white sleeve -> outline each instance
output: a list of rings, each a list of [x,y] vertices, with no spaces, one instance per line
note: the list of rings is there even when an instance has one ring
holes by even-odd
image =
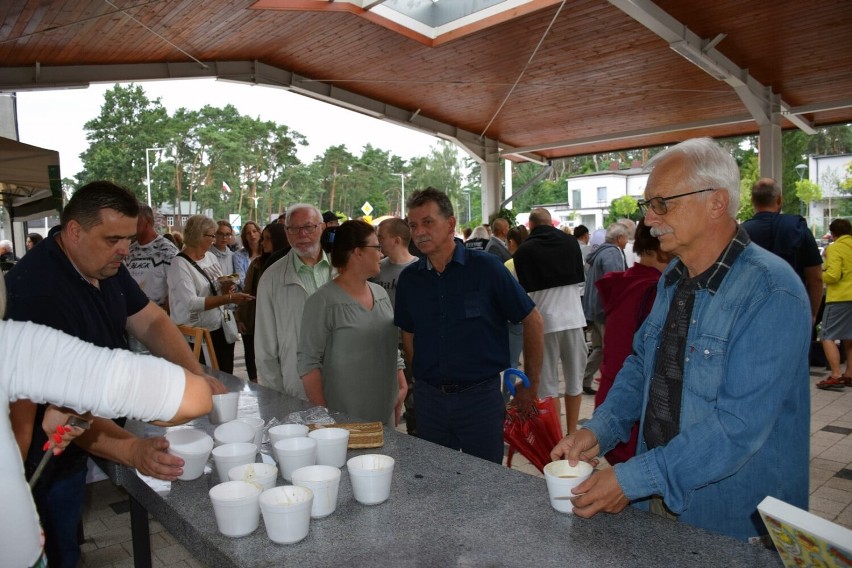
[[[171,320],[180,325],[190,323],[192,314],[199,318],[204,308],[205,298],[198,295],[196,288],[195,275],[196,270],[184,258],[176,257],[167,270],[167,278],[170,314]]]
[[[126,417],[147,421],[172,419],[179,409],[185,389],[185,378],[183,369],[162,359],[140,355],[121,349],[112,350],[95,346],[50,328],[28,322],[2,321],[0,325],[0,349],[4,355],[0,359],[0,381],[8,385],[9,401],[26,398],[38,403],[51,403],[69,407],[80,412],[91,411],[94,415],[106,418]]]

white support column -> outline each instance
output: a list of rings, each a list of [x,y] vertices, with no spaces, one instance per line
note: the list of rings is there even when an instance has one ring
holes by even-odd
[[[509,199],[513,194],[513,161],[506,159],[504,161],[504,200]],[[508,210],[513,207],[512,201],[508,201],[505,206]]]
[[[497,208],[502,201],[501,192],[502,187],[500,173],[499,154],[496,150],[487,152],[485,161],[481,163],[482,213],[482,222],[487,223],[490,215],[497,212]]]
[[[770,177],[780,182],[782,174],[782,141],[780,98],[777,94],[771,93],[769,105],[768,120],[760,123],[759,142],[759,168],[761,177]]]

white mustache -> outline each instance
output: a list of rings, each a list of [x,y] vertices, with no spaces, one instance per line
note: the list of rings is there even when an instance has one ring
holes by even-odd
[[[650,227],[650,234],[654,237],[659,237],[663,235],[672,233],[673,231],[669,228]]]
[[[414,242],[417,244],[419,244],[430,241],[432,239],[429,237],[425,237],[418,239]]]

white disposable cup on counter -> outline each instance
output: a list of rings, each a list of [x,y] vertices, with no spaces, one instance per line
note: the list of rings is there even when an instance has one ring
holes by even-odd
[[[317,465],[328,465],[340,468],[346,464],[348,442],[350,434],[348,430],[340,428],[318,428],[308,434],[308,437],[317,441]]]
[[[166,432],[165,437],[169,443],[168,453],[184,459],[183,473],[178,477],[179,480],[190,481],[198,478],[202,475],[214,444],[213,438],[200,429],[185,429],[173,430]]]
[[[242,417],[235,420],[246,423],[253,428],[255,433],[254,442],[257,447],[260,448],[262,443],[263,429],[265,425],[265,421],[261,418],[257,417]]]
[[[291,478],[292,472],[300,468],[316,464],[317,448],[317,444],[315,440],[305,437],[298,438],[286,438],[275,443],[273,447],[273,452],[281,473],[282,478],[289,481]]]
[[[212,487],[209,491],[209,496],[211,500],[218,529],[223,535],[231,537],[241,537],[252,533],[259,526],[260,512],[258,500],[262,490],[256,485],[243,481],[227,481]]]
[[[279,424],[269,429],[270,443],[274,446],[277,441],[290,438],[307,437],[309,430],[308,426],[301,424]]]
[[[366,454],[350,458],[346,464],[354,496],[359,503],[366,505],[372,505],[382,503],[389,498],[395,460],[389,456],[377,454]]]
[[[217,446],[222,444],[248,442],[249,443],[254,443],[255,435],[255,431],[252,426],[239,420],[233,420],[220,425],[215,428],[213,436]]]
[[[311,518],[323,518],[333,513],[336,508],[341,472],[338,467],[323,465],[312,465],[295,470],[292,474],[293,485],[310,488],[314,495],[311,511]]]
[[[257,448],[253,443],[247,442],[226,444],[216,447],[212,450],[214,461],[220,482],[225,482],[229,480],[229,471],[233,468],[239,465],[254,463],[256,458]]]
[[[231,468],[228,473],[228,477],[231,481],[235,481],[239,480],[257,484],[265,490],[275,487],[278,474],[278,468],[274,465],[262,463],[250,463],[236,466]]]
[[[213,407],[208,416],[209,420],[212,424],[220,424],[237,419],[239,396],[239,392],[228,392],[230,393],[212,395]]]
[[[259,503],[268,537],[274,542],[282,544],[291,544],[303,540],[309,532],[312,505],[314,497],[313,492],[308,487],[292,486],[279,486],[265,491],[260,495]]]
[[[570,466],[568,460],[559,460],[548,464],[543,468],[551,506],[558,512],[573,514],[573,498],[577,496],[572,493],[572,489],[590,477],[594,468],[586,462],[579,461],[576,466]]]

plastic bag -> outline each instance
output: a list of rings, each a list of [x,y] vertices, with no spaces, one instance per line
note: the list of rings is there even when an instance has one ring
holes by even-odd
[[[545,465],[551,462],[550,453],[552,449],[563,437],[559,415],[554,404],[559,403],[550,397],[540,399],[535,399],[530,416],[521,416],[517,408],[513,406],[508,406],[504,422],[504,441],[508,444],[510,449],[506,467],[511,467],[511,459],[515,450],[542,472]],[[511,377],[516,376],[521,378],[525,385],[529,384],[528,378],[520,371],[513,369],[509,369],[504,374],[504,379],[508,390],[514,394],[514,385],[511,381]]]

